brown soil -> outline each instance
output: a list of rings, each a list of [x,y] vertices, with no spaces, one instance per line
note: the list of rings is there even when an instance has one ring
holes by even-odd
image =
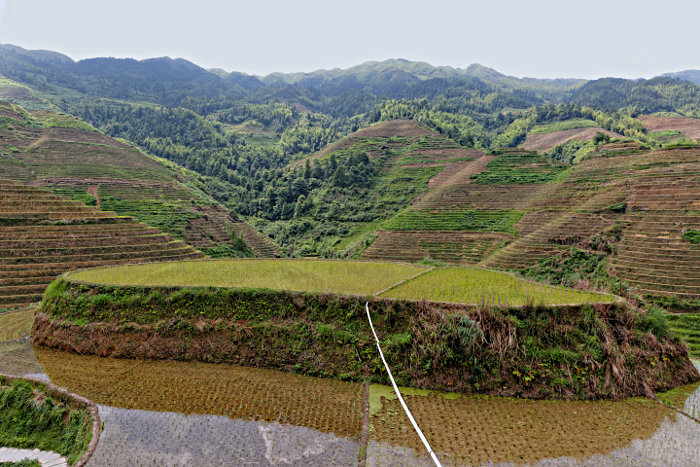
[[[100,201],[98,193],[98,186],[90,186],[86,188],[86,192],[96,198],[96,206],[99,210],[100,208]]]
[[[366,138],[375,137],[407,136],[405,137],[428,135],[436,136],[435,132],[425,128],[419,123],[412,120],[391,120],[367,127],[349,135],[349,137]]]
[[[360,384],[223,364],[139,361],[76,355],[35,347],[36,357],[55,384],[92,400],[98,404],[128,409],[226,416],[233,418],[272,421],[302,426],[346,437],[359,437],[362,429],[364,386]]]
[[[650,116],[640,116],[637,118],[643,122],[648,133],[662,131],[674,130],[683,132],[685,137],[696,140],[700,137],[700,119],[696,119],[684,117],[664,117]]]
[[[449,455],[454,464],[482,465],[490,461],[497,464],[503,462],[523,463],[564,456],[582,459],[597,454],[603,454],[628,445],[634,440],[649,438],[665,419],[680,416],[661,404],[645,398],[610,401],[583,402],[539,401],[481,396],[466,396],[449,399],[438,393],[432,393],[427,396],[404,396],[407,404],[435,452]],[[424,448],[397,400],[382,399],[382,408],[372,419],[372,440],[409,447],[417,453],[424,453]]]
[[[15,119],[22,121],[25,121],[25,118],[22,116],[12,112],[4,111],[0,110],[0,116],[3,116]]]
[[[543,134],[529,135],[525,143],[522,144],[521,147],[529,150],[535,150],[541,153],[547,152],[559,144],[563,144],[571,140],[583,141],[584,140],[592,140],[598,131],[606,134],[613,138],[621,138],[622,135],[600,128],[584,128],[579,129],[566,130]]]
[[[309,113],[312,111],[305,106],[299,103],[295,103],[290,105],[296,110],[303,113]]]
[[[22,87],[16,86],[18,87],[9,87],[0,89],[0,98],[17,99],[27,101],[40,101],[27,89]]]
[[[493,160],[496,156],[483,156],[474,161],[466,161],[462,163],[454,163],[449,165],[435,177],[429,181],[429,188],[436,189],[442,186],[465,185],[472,183],[470,177],[486,170],[487,164]],[[432,197],[439,196],[440,191],[434,191],[420,198],[423,200]]]
[[[236,125],[229,127],[234,130],[241,133],[254,134],[274,135],[274,132],[265,130],[259,127],[260,126],[241,124],[243,125]]]
[[[90,184],[107,185],[117,185],[142,186],[168,188],[177,187],[173,183],[142,180],[114,179],[115,178],[85,178],[63,177],[52,177],[48,178],[42,178],[31,183],[28,185],[41,186],[47,185],[66,186],[70,186]]]

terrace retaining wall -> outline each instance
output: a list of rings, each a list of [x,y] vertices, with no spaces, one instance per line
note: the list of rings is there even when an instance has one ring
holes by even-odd
[[[32,343],[76,353],[134,359],[168,359],[244,365],[354,381],[367,379],[386,384],[388,380],[366,319],[364,306],[367,301],[388,361],[399,385],[444,391],[539,398],[592,399],[628,397],[666,390],[700,380],[689,358],[687,347],[674,336],[651,332],[649,317],[620,303],[585,306],[477,308],[459,304],[253,289],[197,287],[117,286],[76,281],[65,275],[51,285],[37,314],[32,335]]]

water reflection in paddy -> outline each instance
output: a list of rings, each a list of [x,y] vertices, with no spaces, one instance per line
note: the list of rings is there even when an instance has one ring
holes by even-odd
[[[333,466],[358,465],[362,427],[363,388],[360,384],[313,378],[264,370],[198,363],[132,361],[73,355],[33,347],[25,343],[0,344],[0,372],[19,374],[39,374],[46,372],[52,381],[98,402],[105,427],[98,450],[88,466],[232,466],[236,465]],[[435,393],[425,396],[407,396],[407,402],[446,466],[471,465],[509,466],[513,465],[598,467],[609,466],[700,466],[700,424],[646,400],[587,403],[512,401],[496,398],[448,398]],[[396,400],[376,400],[367,449],[367,466],[431,465]],[[698,418],[700,414],[700,390],[685,399],[685,410]]]
[[[130,466],[147,465],[170,466],[258,466],[279,465],[302,466],[356,466],[359,449],[357,441],[307,428],[277,423],[259,422],[209,415],[186,415],[168,412],[153,412],[100,406],[100,414],[105,422],[105,429],[98,449],[87,466]]]

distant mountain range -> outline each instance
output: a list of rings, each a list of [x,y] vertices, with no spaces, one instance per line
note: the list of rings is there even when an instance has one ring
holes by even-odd
[[[350,76],[354,76],[361,80],[366,80],[386,72],[401,73],[412,76],[415,80],[423,80],[433,78],[462,78],[467,77],[476,78],[506,87],[521,87],[526,84],[558,85],[564,87],[585,83],[583,79],[551,79],[519,78],[505,75],[491,68],[478,64],[473,64],[464,69],[445,66],[434,66],[424,62],[411,61],[404,59],[389,59],[382,61],[370,61],[345,69],[336,68],[331,70],[320,69],[312,72],[282,73],[272,73],[266,76],[258,76],[237,72],[228,73],[220,69],[210,69],[209,71],[238,84],[244,83],[251,86],[255,79],[258,86],[288,84],[307,85],[311,83],[317,84]]]
[[[684,81],[689,81],[695,84],[700,85],[700,70],[687,70],[679,72],[662,74],[662,76],[667,77],[677,78]]]
[[[463,69],[400,59],[366,62],[346,69],[318,70],[306,73],[272,73],[266,76],[256,76],[236,71],[228,72],[221,69],[205,69],[187,60],[164,57],[141,60],[104,57],[77,61],[57,52],[25,49],[11,45],[0,45],[0,75],[13,81],[14,90],[0,87],[0,95],[28,109],[55,108],[70,109],[72,104],[86,98],[155,103],[169,107],[186,107],[203,115],[242,103],[259,104],[274,101],[300,104],[315,112],[322,112],[337,118],[366,114],[384,99],[426,99],[433,105],[443,105],[442,109],[480,119],[512,111],[517,112],[537,105],[571,103],[609,108],[636,106],[648,113],[677,111],[689,116],[698,114],[696,98],[700,93],[695,87],[700,81],[700,71],[692,70],[668,74],[648,80],[631,80],[616,78],[603,78],[598,80],[517,78],[479,64],[473,64]],[[33,97],[26,97],[30,88]]]

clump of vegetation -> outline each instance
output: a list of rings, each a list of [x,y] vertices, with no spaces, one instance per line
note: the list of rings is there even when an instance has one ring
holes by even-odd
[[[646,332],[650,332],[660,339],[664,339],[670,335],[670,328],[666,313],[662,308],[656,306],[652,306],[647,310],[646,314],[641,314],[639,318],[641,329]]]
[[[608,255],[604,252],[584,250],[576,247],[572,247],[557,257],[542,259],[538,265],[519,271],[523,276],[534,279],[535,281],[571,287],[581,286],[584,281],[590,289],[607,288],[611,279],[606,270],[607,259]]]
[[[248,244],[245,241],[242,235],[238,236],[235,230],[231,230],[231,244],[219,244],[214,247],[204,248],[200,248],[200,251],[204,254],[213,258],[254,258],[255,254]]]
[[[36,460],[35,460],[26,459],[18,462],[0,462],[0,467],[41,467],[41,464]]]
[[[28,382],[19,380],[8,382],[0,378],[0,446],[28,449],[37,449],[56,452],[67,458],[70,465],[75,464],[87,450],[92,434],[92,416],[87,409],[73,409],[63,402],[48,396],[42,391],[46,388],[40,386],[36,387]]]
[[[693,244],[700,244],[700,231],[691,229],[687,229],[684,233],[682,237],[684,240],[688,241]]]
[[[566,164],[571,164],[580,162],[596,150],[596,144],[590,141],[580,140],[570,140],[565,143],[555,146],[547,155],[553,159]]]
[[[594,145],[606,144],[611,141],[610,140],[610,136],[605,133],[601,132],[597,132],[592,141]]]

